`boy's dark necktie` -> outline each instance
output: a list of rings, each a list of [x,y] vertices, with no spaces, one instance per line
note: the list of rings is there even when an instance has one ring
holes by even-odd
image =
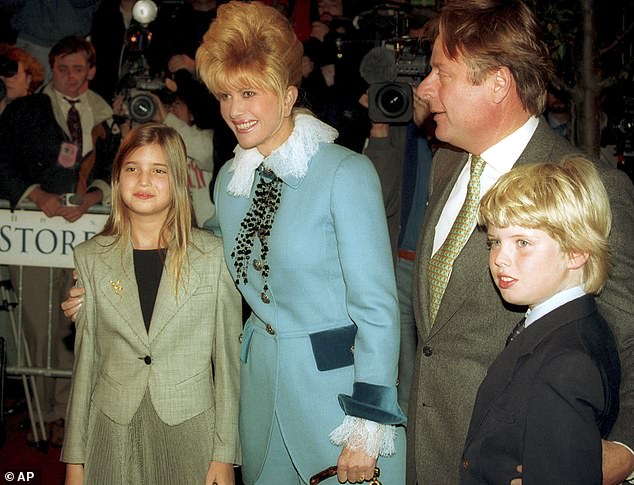
[[[76,160],[80,160],[82,157],[82,132],[81,121],[79,113],[75,106],[75,104],[80,102],[80,100],[72,100],[67,98],[63,98],[71,105],[67,115],[67,123],[72,143],[77,147],[77,156]]]
[[[507,345],[525,329],[525,325],[526,317],[523,317],[514,327],[508,337],[507,336],[506,345]]]

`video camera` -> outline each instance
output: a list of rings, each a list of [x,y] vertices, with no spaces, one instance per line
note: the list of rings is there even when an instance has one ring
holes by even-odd
[[[391,46],[388,42],[382,47],[371,50],[363,59],[361,65],[361,72],[365,79],[363,68],[367,68],[367,61],[377,55],[391,61],[391,65],[387,64],[383,72],[388,76],[383,82],[369,82],[368,97],[369,104],[368,108],[370,119],[375,122],[392,123],[401,123],[408,122],[412,117],[414,104],[413,95],[413,89],[423,78],[426,74],[428,69],[427,59],[416,39],[401,39]]]
[[[392,123],[404,123],[411,120],[414,106],[413,89],[424,77],[428,71],[428,58],[424,44],[419,39],[407,37],[409,16],[385,4],[362,14],[358,23],[366,28],[373,24],[377,33],[389,36],[381,40],[378,46],[373,48],[362,58],[359,72],[369,85],[368,93],[369,103],[368,109],[370,119],[375,122]]]
[[[172,90],[168,89],[162,77],[151,73],[150,67],[145,54],[152,40],[152,33],[148,26],[156,17],[158,9],[152,0],[138,0],[133,7],[133,17],[138,23],[132,24],[126,33],[126,45],[119,70],[120,74],[116,92],[124,96],[124,106],[126,110],[126,116],[139,123],[144,123],[152,120],[158,108],[151,94],[157,95],[162,102],[169,103],[173,101],[174,97]]]
[[[168,89],[164,81],[159,77],[153,77],[145,70],[137,72],[130,72],[120,79],[118,86],[118,93],[123,93],[127,116],[138,123],[144,123],[152,120],[158,108],[151,94],[157,95],[162,102],[168,104],[172,102],[175,98],[174,93]]]

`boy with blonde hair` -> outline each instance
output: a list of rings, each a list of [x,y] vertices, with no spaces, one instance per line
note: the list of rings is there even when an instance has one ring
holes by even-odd
[[[491,275],[503,298],[510,305],[529,306],[526,315],[509,336],[506,347],[490,367],[479,389],[464,449],[460,483],[506,483],[521,477],[523,485],[557,483],[600,484],[602,480],[601,438],[607,437],[617,417],[619,406],[620,367],[616,345],[608,325],[598,311],[594,298],[604,286],[610,270],[610,252],[607,240],[611,227],[611,212],[606,191],[593,164],[582,158],[571,158],[559,164],[549,163],[519,166],[500,178],[481,201],[479,223],[487,228]]]

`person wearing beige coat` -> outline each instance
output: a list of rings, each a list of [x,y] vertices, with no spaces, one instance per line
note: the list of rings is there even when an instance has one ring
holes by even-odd
[[[139,235],[138,220],[150,217],[143,213],[153,201],[170,205],[169,196],[161,195],[161,185],[153,179],[167,176],[151,151],[147,176],[141,155],[148,145],[141,145],[120,164],[113,174],[114,193],[125,192],[123,179],[138,171],[139,183],[129,192],[135,205],[123,213],[131,214],[130,237],[111,235],[108,230],[75,248],[75,263],[79,276],[77,285],[87,289],[78,315],[72,386],[67,415],[67,432],[60,460],[68,463],[66,483],[150,484],[163,483],[232,485],[234,481],[231,466],[242,463],[238,431],[239,362],[241,323],[240,298],[226,266],[220,239],[204,231],[192,228],[180,253],[173,238],[145,247]],[[157,124],[139,130],[166,132],[178,137],[173,129]],[[220,475],[214,472],[214,462],[228,468]],[[163,193],[178,191],[163,181]],[[146,256],[154,259],[154,265],[139,263]],[[158,220],[170,225],[170,218],[161,214]],[[78,471],[82,481],[68,478]],[[182,174],[186,173],[183,145]],[[173,264],[179,255],[183,256],[179,266]]]

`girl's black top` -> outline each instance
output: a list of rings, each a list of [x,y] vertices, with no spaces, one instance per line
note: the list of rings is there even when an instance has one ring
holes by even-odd
[[[141,308],[146,330],[149,331],[150,324],[161,278],[167,249],[157,249],[147,250],[133,249],[134,267]]]

